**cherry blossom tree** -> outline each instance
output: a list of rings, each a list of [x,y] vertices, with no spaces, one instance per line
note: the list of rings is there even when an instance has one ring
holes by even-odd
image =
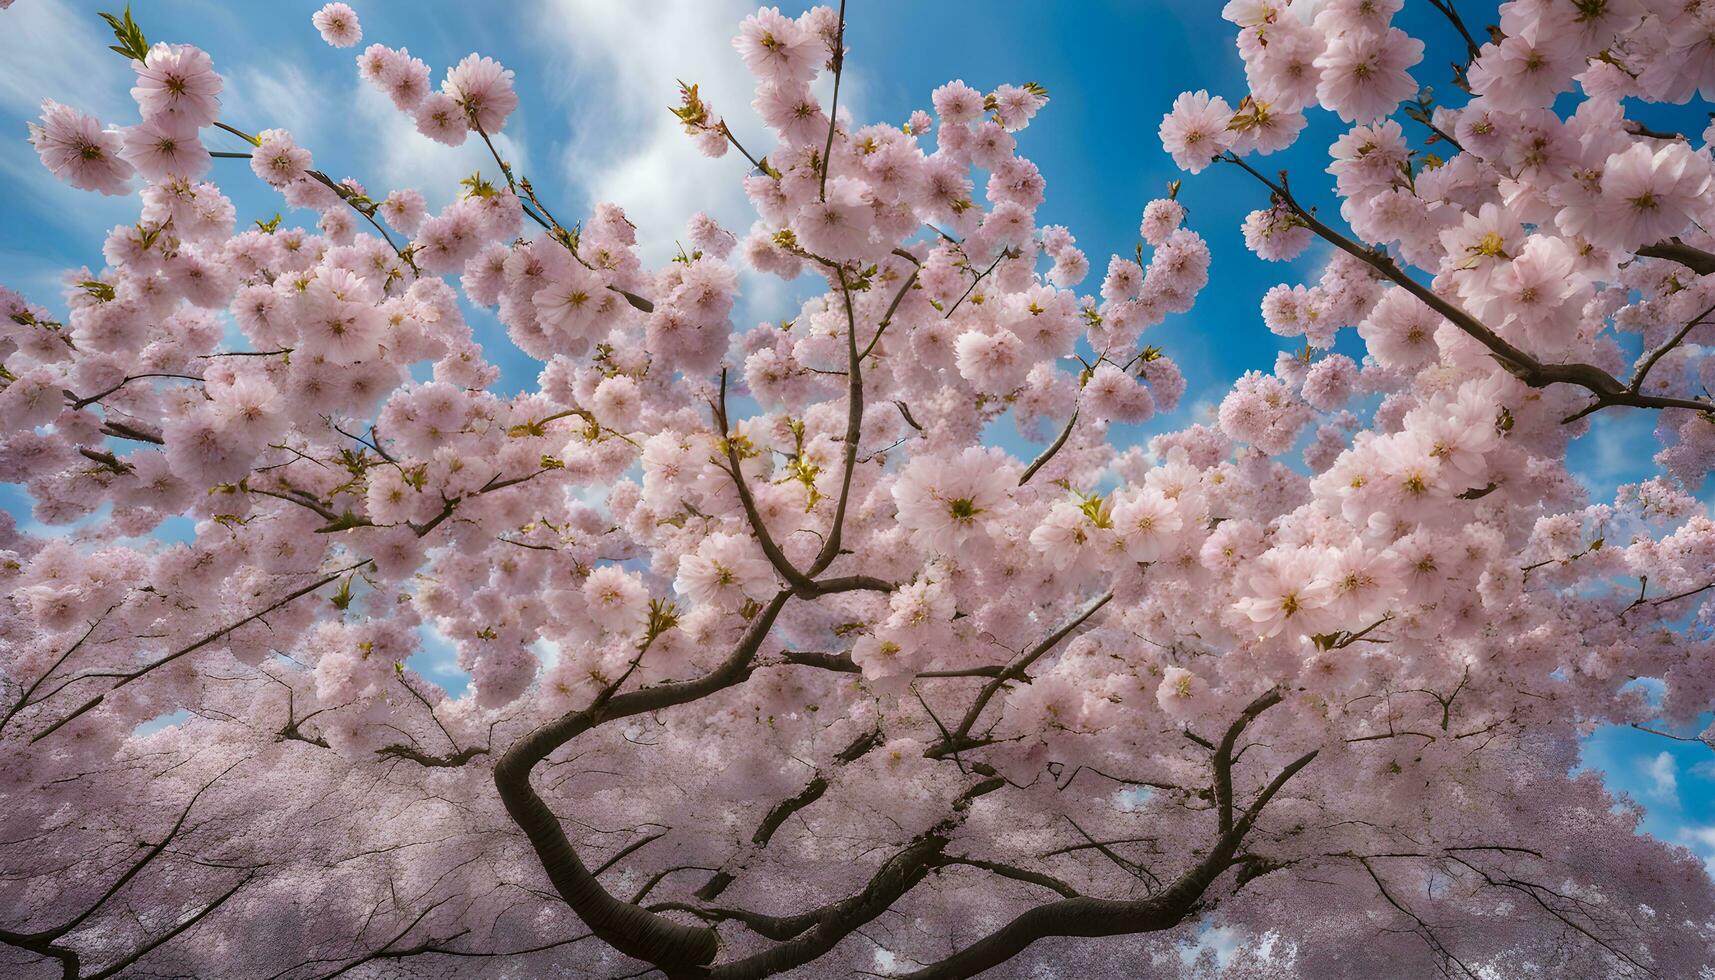
[[[943,85],[908,119],[860,123],[841,102],[845,9],[760,10],[737,27],[769,145],[746,144],[694,83],[672,110],[711,161],[701,179],[742,181],[757,220],[740,230],[697,216],[672,261],[647,269],[633,224],[611,204],[572,217],[494,145],[520,104],[506,68],[475,53],[445,70],[378,42],[356,52],[356,70],[436,141],[485,143],[495,162],[432,215],[421,192],[333,177],[288,131],[224,115],[211,54],[150,39],[129,12],[106,19],[136,74],[137,119],[115,128],[53,101],[29,135],[45,166],[76,188],[142,198],[138,221],[109,231],[99,264],[66,275],[62,313],[3,289],[0,466],[52,533],[2,528],[0,965],[12,977],[773,976],[1698,977],[1715,969],[1715,888],[1692,853],[1636,832],[1641,811],[1578,766],[1579,739],[1604,723],[1683,733],[1715,700],[1715,522],[1695,497],[1715,456],[1715,248],[1710,135],[1659,133],[1627,120],[1626,105],[1715,97],[1715,12],[1680,0],[1514,0],[1500,5],[1485,43],[1448,0],[1429,0],[1468,49],[1455,106],[1418,94],[1423,43],[1390,23],[1403,0],[1232,0],[1249,93],[1181,95],[1159,125],[1164,148],[1188,173],[1257,195],[1244,240],[1268,260],[1333,246],[1320,280],[1267,290],[1260,317],[1304,347],[1214,393],[1216,416],[1131,446],[1123,428],[1175,410],[1188,384],[1146,330],[1192,307],[1210,277],[1210,250],[1176,195],[1143,203],[1138,244],[1087,287],[1091,263],[1067,228],[1036,223],[1046,181],[1023,152],[1050,94],[1037,84]],[[1597,501],[1568,472],[1567,452],[1600,412],[1653,412],[1658,475]],[[1261,158],[1292,143],[1317,109],[1351,126],[1328,151],[1339,214],[1320,213]],[[750,328],[732,322],[742,272],[815,285],[809,299]],[[239,220],[215,179],[266,182],[316,229]],[[433,636],[451,642],[469,690],[449,691],[405,662]],[[541,363],[535,385],[503,397],[488,352],[508,342]],[[334,2],[312,24],[330,45],[362,43],[357,11]],[[460,301],[497,310],[506,339],[472,331]],[[1187,953],[1213,927],[1237,937],[1231,957]],[[211,127],[247,142],[243,153],[207,149]],[[1331,349],[1353,327],[1360,357]]]

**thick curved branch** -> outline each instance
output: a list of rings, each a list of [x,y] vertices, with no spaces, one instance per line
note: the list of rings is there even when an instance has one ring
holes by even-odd
[[[884,861],[861,891],[843,900],[795,916],[781,917],[769,924],[796,937],[757,954],[707,971],[708,980],[760,980],[818,959],[858,929],[886,911],[892,904],[922,881],[939,860],[953,830],[962,822],[972,802],[1005,786],[1005,780],[991,776],[965,790],[953,803],[952,813]]]
[[[489,749],[481,747],[471,747],[441,755],[429,755],[411,746],[400,744],[391,744],[375,751],[377,755],[404,759],[428,768],[456,768],[461,767],[477,757],[489,754]]]
[[[1662,242],[1643,246],[1637,249],[1635,254],[1647,257],[1664,259],[1678,263],[1701,275],[1715,274],[1715,255],[1703,250],[1686,244],[1675,238]]]
[[[1643,395],[1631,389],[1595,365],[1584,363],[1546,364],[1498,335],[1495,331],[1405,273],[1389,256],[1377,249],[1368,248],[1333,230],[1295,200],[1283,184],[1275,184],[1232,152],[1218,158],[1241,167],[1264,185],[1318,236],[1370,266],[1387,279],[1405,289],[1466,334],[1481,343],[1501,365],[1527,385],[1541,389],[1560,382],[1584,388],[1596,396],[1594,402],[1584,410],[1564,420],[1571,421],[1604,407],[1683,408],[1699,411],[1715,410],[1715,403],[1690,399]]]
[[[1213,762],[1215,785],[1215,794],[1220,812],[1220,830],[1224,835],[1233,829],[1232,772],[1233,750],[1237,740],[1249,724],[1264,711],[1277,704],[1283,699],[1283,693],[1277,688],[1266,692],[1251,702],[1241,713],[1240,717],[1228,729],[1216,750]]]
[[[556,890],[596,936],[621,952],[671,972],[708,964],[718,952],[718,938],[712,929],[683,925],[611,895],[579,857],[553,812],[529,782],[533,768],[570,740],[600,724],[694,701],[745,681],[753,669],[754,656],[792,593],[782,590],[758,613],[722,665],[694,680],[662,684],[621,694],[611,685],[588,707],[567,714],[532,731],[512,745],[496,763],[493,779],[508,813],[526,835]]]
[[[811,578],[795,567],[774,540],[756,506],[754,498],[743,472],[727,408],[727,370],[722,370],[716,409],[717,421],[721,428],[720,439],[723,444],[729,473],[732,478],[743,510],[761,549],[779,575],[797,590],[802,591],[812,589]]]
[[[814,803],[825,793],[829,784],[825,774],[818,773],[798,794],[780,802],[770,809],[752,836],[752,843],[759,847],[765,847],[778,829],[790,816]],[[878,745],[881,740],[879,731],[871,730],[860,735],[834,756],[836,764],[846,764],[861,758]]]
[[[1629,386],[1629,390],[1636,392],[1640,390],[1648,374],[1662,358],[1681,344],[1693,329],[1710,322],[1706,318],[1715,312],[1715,305],[1711,305],[1689,321],[1666,342],[1647,355],[1637,370]]]
[[[819,771],[800,792],[776,804],[768,812],[751,836],[751,844],[759,849],[767,847],[776,831],[789,817],[814,803],[824,795],[829,785],[826,771]],[[880,731],[870,730],[858,736],[835,756],[835,765],[843,765],[857,760],[881,743]],[[732,872],[722,869],[715,872],[694,894],[702,901],[710,901],[722,894],[737,878]]]
[[[1007,961],[1038,940],[1054,936],[1093,937],[1135,934],[1173,928],[1194,912],[1208,888],[1221,873],[1234,864],[1239,844],[1269,801],[1289,779],[1316,757],[1313,751],[1289,764],[1268,786],[1232,830],[1222,836],[1203,861],[1186,872],[1167,889],[1150,898],[1138,901],[1120,901],[1086,897],[1070,898],[1029,909],[998,930],[944,959],[904,976],[908,980],[955,980],[975,976]]]

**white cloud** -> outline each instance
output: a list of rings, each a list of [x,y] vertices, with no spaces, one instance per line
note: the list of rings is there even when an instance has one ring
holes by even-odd
[[[667,109],[678,102],[678,79],[694,84],[754,153],[766,152],[768,146],[751,147],[765,132],[749,104],[755,82],[727,40],[751,7],[740,0],[670,0],[654,3],[613,4],[599,0],[545,0],[540,22],[552,63],[560,74],[573,137],[560,156],[565,179],[583,190],[590,202],[608,201],[620,205],[638,228],[645,261],[651,264],[669,258],[689,216],[702,209],[739,232],[750,226],[749,207],[740,187],[744,164],[735,154],[717,161],[703,156]]]
[[[137,202],[129,197],[114,197],[78,190],[54,178],[25,138],[22,124],[8,120],[10,124],[0,142],[0,180],[7,188],[10,204],[36,220],[9,228],[4,252],[0,254],[0,272],[8,286],[28,291],[33,301],[53,303],[59,291],[59,273],[68,265],[88,264],[100,268],[100,233],[114,225],[136,221]],[[86,111],[98,109],[105,102],[113,102],[121,112],[130,104],[120,83],[77,83],[54,72],[39,80],[19,77],[35,67],[12,68],[17,62],[7,63],[22,47],[18,33],[0,32],[0,64],[8,64],[8,70],[0,73],[0,111],[35,120],[40,100],[46,96]],[[99,94],[109,88],[118,91],[118,99],[104,98]],[[44,43],[45,50],[59,49],[58,40]],[[119,57],[107,51],[108,57],[122,68]],[[24,59],[29,66],[37,63],[33,55]],[[72,236],[49,234],[49,228]],[[113,115],[100,117],[108,124]]]
[[[1649,780],[1647,792],[1650,796],[1666,801],[1677,801],[1677,767],[1675,757],[1668,751],[1662,751],[1645,766],[1644,772]]]
[[[459,197],[461,180],[480,170],[487,178],[498,183],[502,178],[490,152],[479,138],[470,138],[460,147],[450,147],[418,133],[411,116],[399,111],[381,91],[359,79],[354,64],[347,72],[329,78],[317,76],[288,61],[277,59],[260,66],[242,68],[227,75],[222,115],[252,132],[278,127],[291,131],[298,143],[311,151],[317,167],[336,179],[355,177],[378,199],[395,189],[413,188],[422,192],[432,209],[439,209]],[[492,136],[498,151],[518,170],[528,167],[528,156],[519,135],[523,121],[522,111],[509,120],[509,131]]]
[[[62,0],[40,0],[17,5],[5,13],[0,45],[0,113],[32,120],[39,116],[42,99],[50,98],[100,118],[105,126],[135,122],[137,109],[127,93],[134,77],[122,57],[108,50],[109,41],[93,14],[71,11]],[[86,241],[90,230],[136,220],[136,202],[77,190],[56,180],[41,163],[19,124],[11,121],[0,143],[0,177],[9,189],[12,204],[63,230],[77,233]],[[4,268],[9,284],[20,288],[49,286],[57,292],[57,272],[70,260],[63,243],[30,233],[21,225],[9,243],[24,254],[7,254]],[[92,250],[75,260],[100,266],[100,255]],[[31,294],[38,301],[49,297]]]
[[[749,0],[662,0],[658,2],[617,4],[597,0],[542,0],[540,38],[567,112],[571,139],[557,154],[563,181],[581,196],[584,204],[617,203],[638,228],[639,252],[647,266],[657,266],[673,256],[691,215],[704,211],[742,237],[756,217],[741,185],[749,165],[734,151],[717,160],[704,156],[668,110],[679,103],[679,80],[694,84],[752,154],[767,155],[774,140],[751,106],[756,82],[730,43],[744,17],[756,9]],[[743,270],[735,326],[794,316],[803,291],[772,277]],[[859,65],[863,53],[855,51],[841,79],[840,105],[861,120],[865,81]],[[831,99],[831,76],[824,72],[814,86],[824,105]]]
[[[599,0],[544,0],[544,39],[553,66],[560,72],[573,137],[559,158],[567,181],[583,190],[590,202],[616,202],[638,227],[642,255],[648,264],[668,259],[690,216],[703,210],[739,234],[747,230],[755,216],[741,188],[748,165],[735,151],[718,160],[705,157],[668,110],[679,103],[679,80],[693,84],[753,154],[766,155],[774,141],[751,106],[756,82],[730,43],[740,23],[756,6],[744,0],[666,0],[650,3],[615,4]],[[841,81],[841,104],[860,119],[864,82],[854,54]],[[825,105],[829,101],[831,77],[823,72],[815,89]]]
[[[1715,826],[1686,825],[1680,828],[1678,836],[1681,843],[1703,858],[1706,871],[1715,878]]]
[[[1188,943],[1180,947],[1181,958],[1187,964],[1194,963],[1205,949],[1214,951],[1217,963],[1224,965],[1228,963],[1245,938],[1238,930],[1231,927],[1205,927],[1199,934],[1195,943]]]
[[[289,130],[298,143],[314,151],[327,132],[322,120],[330,115],[326,109],[337,104],[327,89],[295,64],[278,60],[264,67],[245,67],[227,75],[223,95],[223,117],[232,124],[256,132],[272,128]]]
[[[7,67],[0,75],[0,108],[25,116],[35,116],[42,98],[50,98],[101,117],[104,123],[121,121],[120,116],[135,117],[136,111],[127,94],[133,77],[123,57],[107,49],[112,40],[93,13],[73,11],[61,0],[31,0],[6,11],[0,37],[0,63]]]
[[[1694,845],[1710,851],[1715,852],[1715,826],[1687,826],[1683,832],[1685,838]]]
[[[1572,447],[1572,464],[1574,475],[1599,499],[1609,498],[1619,484],[1646,478],[1652,474],[1651,461],[1657,446],[1652,433],[1656,418],[1653,412],[1620,408],[1597,413],[1591,417],[1591,429],[1585,437]]]

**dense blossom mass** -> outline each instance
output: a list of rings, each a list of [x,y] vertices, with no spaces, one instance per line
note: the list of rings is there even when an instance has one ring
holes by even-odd
[[[440,68],[365,36],[351,6],[328,3],[312,26],[428,138],[494,149],[494,166],[436,212],[421,192],[334,177],[290,131],[224,115],[222,78],[208,52],[149,40],[130,14],[107,19],[134,71],[137,118],[114,126],[50,100],[29,135],[45,167],[72,187],[142,198],[138,221],[111,229],[99,259],[66,275],[61,308],[0,288],[0,476],[26,487],[42,532],[0,527],[1,972],[14,977],[671,976],[1699,977],[1715,969],[1715,887],[1691,853],[1636,832],[1641,812],[1577,766],[1579,738],[1604,722],[1683,731],[1715,703],[1715,522],[1695,497],[1715,459],[1715,248],[1710,133],[1659,133],[1628,120],[1627,105],[1715,97],[1715,12],[1680,0],[1512,0],[1486,25],[1432,0],[1465,51],[1456,106],[1418,95],[1425,44],[1392,24],[1403,0],[1232,0],[1249,92],[1189,92],[1159,110],[1162,148],[1187,172],[1257,195],[1243,240],[1266,260],[1333,246],[1318,280],[1256,289],[1267,328],[1301,346],[1217,392],[1195,392],[1148,329],[1192,308],[1214,270],[1203,234],[1176,195],[1140,202],[1139,242],[1095,269],[1068,228],[1039,223],[1045,177],[1024,153],[1050,93],[1038,84],[941,85],[908,118],[861,122],[838,99],[846,58],[843,11],[761,9],[737,27],[766,141],[727,126],[716,103],[747,96],[684,85],[677,120],[755,204],[751,227],[639,228],[608,203],[575,220],[494,146],[520,105],[509,69],[476,53]],[[1657,475],[1596,500],[1567,471],[1568,446],[1611,411],[1654,413]],[[1259,159],[1294,143],[1317,110],[1342,123],[1328,158],[1339,207],[1313,211]],[[770,323],[733,323],[742,271],[816,287]],[[216,182],[261,180],[314,229],[277,219],[245,226]],[[452,693],[405,663],[433,636],[449,641],[470,688]],[[1135,444],[1123,432],[1197,396],[1217,407],[1207,419]],[[509,343],[541,363],[536,383],[502,396],[491,352]],[[460,303],[496,310],[506,338],[473,332]],[[685,244],[660,268],[639,259],[641,236]],[[1238,944],[1229,957],[1187,954],[1213,926]],[[215,127],[249,144],[245,153],[207,149]]]

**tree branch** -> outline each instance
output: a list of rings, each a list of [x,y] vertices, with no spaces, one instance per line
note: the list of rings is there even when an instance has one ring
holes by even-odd
[[[1110,601],[1114,596],[1110,591],[1098,597],[1087,604],[1069,620],[1024,654],[1008,665],[984,687],[961,721],[951,740],[944,739],[928,751],[932,758],[956,750],[966,740],[988,704],[1004,685],[1022,675],[1033,664],[1056,646]]]
[[[666,683],[621,694],[610,684],[589,707],[569,713],[539,727],[513,744],[496,763],[493,779],[510,817],[526,834],[554,888],[597,937],[622,952],[670,972],[709,964],[718,952],[719,941],[712,929],[682,925],[611,895],[577,855],[554,813],[529,782],[534,767],[575,737],[603,723],[694,701],[744,681],[751,673],[756,652],[792,593],[782,590],[758,613],[722,665],[694,680]]]
[[[1697,411],[1715,410],[1715,403],[1697,400],[1643,395],[1632,390],[1595,365],[1583,363],[1545,364],[1498,335],[1490,328],[1406,274],[1391,258],[1378,250],[1364,247],[1327,226],[1299,204],[1283,184],[1273,183],[1231,151],[1218,159],[1237,165],[1262,183],[1318,236],[1369,265],[1381,275],[1406,290],[1488,349],[1495,360],[1530,387],[1543,388],[1560,382],[1584,388],[1596,396],[1591,406],[1563,421],[1570,421],[1603,407],[1685,408]]]

